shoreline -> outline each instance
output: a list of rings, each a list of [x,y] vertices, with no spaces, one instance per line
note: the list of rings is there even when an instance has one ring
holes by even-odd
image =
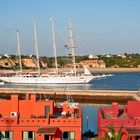
[[[140,72],[140,68],[92,68],[88,70],[91,70],[92,72],[96,71],[94,72]]]
[[[140,72],[140,68],[88,68],[90,72],[102,72],[100,73],[105,72],[109,73],[112,72]],[[0,73],[15,73],[19,71],[20,70],[6,70],[2,69],[1,68]],[[42,74],[43,73],[47,73],[55,70],[52,68],[48,68],[46,69],[41,69]],[[59,71],[62,72],[66,72],[70,71],[70,68],[59,68]],[[77,72],[83,72],[83,68],[77,68]],[[22,70],[25,72],[31,72],[36,70],[28,69],[30,70]]]

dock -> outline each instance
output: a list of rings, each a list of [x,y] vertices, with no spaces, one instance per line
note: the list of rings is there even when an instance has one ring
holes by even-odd
[[[46,98],[51,100],[60,101],[60,102],[66,100],[73,100],[82,104],[110,104],[113,102],[117,102],[120,104],[126,104],[128,100],[134,100],[139,101],[140,99],[140,91],[129,91],[111,90],[69,90],[63,91],[65,90],[52,89],[54,90],[48,89],[38,89],[12,88],[1,88],[0,93],[0,98],[7,98],[12,94],[18,94],[21,96],[25,95],[26,94],[35,94],[39,97],[37,98]]]

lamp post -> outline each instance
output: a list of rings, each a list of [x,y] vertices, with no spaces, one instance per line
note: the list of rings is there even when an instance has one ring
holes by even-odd
[[[87,130],[88,132],[88,116],[86,116],[86,120]]]

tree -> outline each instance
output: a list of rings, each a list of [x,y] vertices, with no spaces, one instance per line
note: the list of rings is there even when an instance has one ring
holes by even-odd
[[[122,136],[126,133],[122,132],[122,127],[120,127],[118,131],[115,131],[114,127],[110,126],[108,126],[109,131],[105,133],[105,139],[108,140],[121,140]]]
[[[91,130],[86,131],[83,135],[83,136],[92,138],[93,137],[97,136],[98,135],[94,133],[96,132],[92,132]]]
[[[97,138],[94,140],[121,140],[122,138],[126,133],[122,131],[122,125],[118,130],[114,130],[116,129],[112,126],[108,126],[108,130],[107,131],[103,130],[105,133],[103,138]],[[127,139],[129,139],[128,137]]]

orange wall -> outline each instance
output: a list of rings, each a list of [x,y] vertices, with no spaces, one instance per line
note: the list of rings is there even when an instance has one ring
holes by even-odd
[[[9,116],[11,111],[11,101],[9,100],[5,101],[7,100],[0,100],[0,114],[3,116]]]
[[[49,107],[50,105],[50,114],[53,114],[54,102],[52,101],[44,101],[28,100],[18,100],[18,96],[16,95],[12,95],[12,96],[11,100],[0,100],[0,114],[3,116],[10,116],[11,114],[11,112],[20,112],[20,116],[27,116],[25,117],[33,115],[44,116],[45,114],[45,109],[44,107],[48,105]]]
[[[139,108],[140,104],[140,100],[139,102],[137,101],[128,101],[127,109],[128,115],[130,115],[131,118],[132,116],[135,117],[140,117],[140,109]]]
[[[81,116],[78,118],[34,118],[30,118],[31,115],[40,116],[44,116],[45,114],[45,106],[50,106],[50,114],[53,114],[54,112],[54,101],[36,101],[36,100],[35,96],[31,96],[30,100],[28,97],[26,100],[18,100],[18,96],[17,95],[13,95],[11,98],[11,100],[1,100],[0,103],[1,104],[0,108],[0,112],[3,117],[1,118],[0,119],[0,130],[12,130],[14,133],[14,139],[16,140],[20,140],[22,137],[22,132],[23,130],[28,131],[33,131],[37,132],[38,129],[43,126],[59,126],[59,132],[56,133],[55,137],[56,138],[52,140],[61,140],[61,136],[62,132],[66,131],[70,131],[75,132],[75,140],[81,140],[82,126],[82,120]],[[11,112],[18,112],[19,116],[19,119],[18,117],[14,118],[15,117],[10,117]],[[36,140],[44,140],[44,136],[42,135],[36,134]],[[64,110],[69,110],[67,111],[72,112],[75,111],[70,108],[67,108],[67,105],[66,105]]]

